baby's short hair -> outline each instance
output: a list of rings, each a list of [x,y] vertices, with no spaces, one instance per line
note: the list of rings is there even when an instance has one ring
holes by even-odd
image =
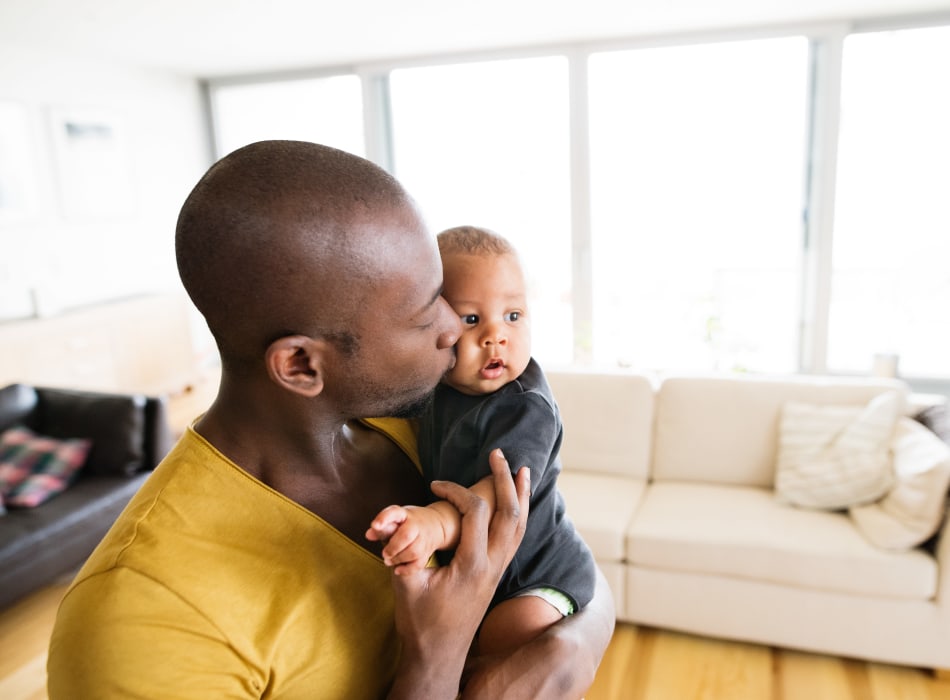
[[[511,255],[517,256],[517,252],[510,242],[502,236],[486,228],[465,225],[447,229],[438,234],[437,240],[441,255],[452,254]]]

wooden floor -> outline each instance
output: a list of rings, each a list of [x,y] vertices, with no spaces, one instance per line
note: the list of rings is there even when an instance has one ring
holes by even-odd
[[[950,681],[939,681],[924,670],[875,664],[703,638],[619,623],[587,700],[950,700]],[[41,590],[0,614],[0,700],[46,700],[45,673],[47,643],[57,606],[66,588],[64,583]]]
[[[626,624],[618,624],[593,686],[586,696],[586,700],[950,700],[950,680],[937,680],[929,671],[856,661],[754,645],[716,640]]]

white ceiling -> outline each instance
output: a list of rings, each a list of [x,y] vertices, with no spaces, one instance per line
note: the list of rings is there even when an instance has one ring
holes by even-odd
[[[349,0],[334,3],[326,0],[49,0],[0,0],[0,46],[22,45],[44,52],[64,52],[71,56],[136,64],[202,77],[208,77],[417,56],[438,53],[581,41],[591,39],[693,31],[699,29],[919,13],[950,12],[950,0]]]

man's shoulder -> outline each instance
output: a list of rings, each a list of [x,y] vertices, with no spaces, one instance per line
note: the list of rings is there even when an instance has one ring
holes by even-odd
[[[389,418],[367,418],[360,421],[388,443],[401,452],[418,466],[418,436],[420,421],[415,419]]]

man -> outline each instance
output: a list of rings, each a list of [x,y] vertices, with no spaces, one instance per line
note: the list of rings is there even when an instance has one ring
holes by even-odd
[[[187,198],[177,223],[176,250],[182,282],[213,333],[221,355],[222,379],[217,398],[143,487],[74,580],[59,613],[50,646],[50,698],[454,698],[458,693],[470,642],[524,530],[528,489],[526,469],[513,481],[501,454],[491,457],[496,509],[456,484],[434,484],[432,490],[463,513],[462,538],[453,565],[393,579],[379,556],[381,545],[362,536],[374,515],[389,502],[425,502],[412,431],[405,420],[361,420],[363,416],[412,416],[453,362],[460,321],[440,295],[442,274],[438,251],[411,199],[392,177],[362,158],[303,142],[263,142],[240,149],[212,167]],[[579,697],[588,688],[613,627],[612,603],[601,578],[596,603],[505,659],[478,660],[467,670],[464,697]]]

